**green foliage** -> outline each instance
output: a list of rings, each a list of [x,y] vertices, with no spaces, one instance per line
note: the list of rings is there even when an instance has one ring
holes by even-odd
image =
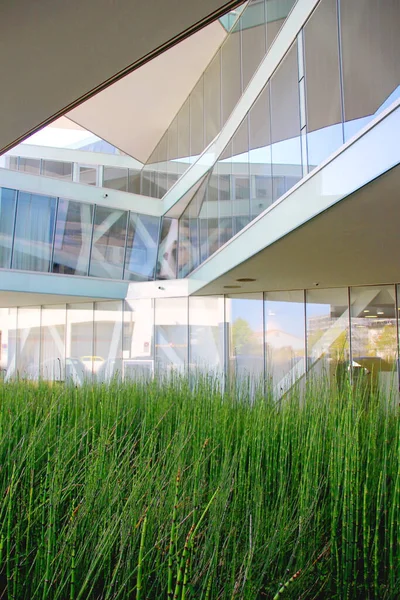
[[[394,599],[400,597],[400,446],[398,406],[389,405],[387,397],[368,397],[347,385],[336,392],[321,385],[308,388],[305,399],[293,395],[278,405],[261,396],[251,403],[238,401],[233,392],[223,396],[215,382],[199,378],[195,383],[176,379],[169,381],[80,388],[15,383],[0,385],[0,597],[17,600],[126,600],[134,598],[153,600],[172,598],[177,600],[340,599]]]

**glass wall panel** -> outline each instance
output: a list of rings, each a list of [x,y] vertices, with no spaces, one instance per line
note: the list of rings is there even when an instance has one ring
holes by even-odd
[[[14,248],[12,262],[12,268],[17,269],[46,272],[49,271],[52,249],[54,230],[56,206],[56,199],[50,197],[31,194],[24,192],[19,192],[18,197],[15,232]]]
[[[179,176],[179,166],[176,160],[178,157],[178,121],[176,116],[173,120],[168,129],[167,133],[168,153],[167,176],[167,189],[173,186],[177,180]]]
[[[19,157],[18,170],[24,172],[36,175],[40,175],[40,171],[41,163],[40,159],[29,158]]]
[[[19,158],[16,156],[7,156],[6,159],[7,159],[6,166],[9,170],[18,170],[18,166]]]
[[[49,160],[42,160],[42,175],[49,177],[60,179],[68,181],[72,181],[73,167],[73,163],[64,162]]]
[[[89,166],[81,165],[77,165],[78,169],[78,182],[83,184],[95,186],[97,185],[97,168]]]
[[[249,160],[249,142],[248,117],[246,117],[239,127],[232,139],[232,157],[231,161],[232,167],[232,183],[233,191],[232,205],[233,229],[232,234],[233,236],[249,223],[250,219],[250,183]]]
[[[98,206],[96,206],[95,212],[93,232],[93,238],[90,262],[89,275],[93,276],[110,278],[115,279],[122,279],[125,249],[125,243],[128,213],[124,211]]]
[[[188,97],[178,113],[178,154],[179,158],[187,159],[188,160],[190,156],[190,98]]]
[[[241,94],[241,67],[240,44],[240,30],[236,27],[226,39],[221,49],[221,70],[222,76],[221,80],[222,88],[221,92],[222,96],[222,125],[225,124],[233,109],[237,103]]]
[[[284,22],[292,8],[297,1],[298,0],[280,0],[277,2],[271,2],[270,0],[266,0],[267,34],[267,49],[269,49],[280,30]]]
[[[204,77],[202,76],[191,92],[190,97],[190,152],[192,163],[196,158],[197,156],[201,154],[205,146],[204,117]]]
[[[272,152],[273,200],[277,200],[302,178],[302,163],[301,154],[298,76],[297,44],[294,44],[270,80],[271,98],[271,128]]]
[[[105,301],[103,302],[96,302],[94,306],[94,353],[92,363],[96,381],[103,383],[122,378],[122,334],[123,326],[122,301]]]
[[[59,198],[54,245],[53,264],[52,271],[56,273],[82,275],[87,275],[90,251],[93,217],[93,206],[88,204],[66,200]]]
[[[216,136],[220,131],[221,109],[221,54],[219,50],[207,68],[204,74],[204,99],[205,121],[205,146],[207,146]]]
[[[309,375],[318,379],[330,379],[331,386],[335,381],[339,389],[349,377],[349,357],[350,353],[349,326],[350,322],[348,300],[348,288],[323,290],[319,289],[306,291],[307,354]]]
[[[218,187],[219,183],[219,165],[217,162],[211,173],[208,182],[205,199],[202,212],[206,217],[206,223],[203,223],[203,242],[205,233],[207,236],[207,256],[209,256],[215,252],[220,246],[219,237],[219,227],[224,225],[219,217],[219,191]],[[203,252],[205,252],[206,248],[203,248]]]
[[[160,242],[158,252],[156,270],[156,279],[175,279],[177,275],[177,246],[178,224],[177,219],[163,218],[161,228]]]
[[[151,377],[154,372],[153,338],[154,332],[154,299],[138,299],[136,300],[126,300],[124,304],[123,327],[123,375],[125,379],[134,379],[140,377]]]
[[[353,383],[360,386],[367,392],[374,392],[379,389],[388,394],[391,390],[398,389],[397,374],[397,323],[395,303],[395,291],[394,286],[367,287],[351,288],[350,292],[351,310],[351,338]]]
[[[162,198],[168,189],[167,162],[168,142],[167,131],[160,141],[157,151],[157,160],[155,178],[155,183],[156,197]]]
[[[305,332],[304,295],[303,291],[285,291],[281,292],[269,292],[265,294],[264,308],[265,312],[265,331],[267,385],[275,397],[280,397],[301,377],[305,374],[306,367],[305,360]]]
[[[338,22],[336,0],[323,0],[318,6],[304,28],[304,52],[306,68],[307,119],[307,133],[308,161],[310,170],[321,163],[338,148],[343,144],[343,129],[342,122],[338,38]]]
[[[17,191],[5,188],[0,188],[0,268],[10,268],[11,254],[13,235],[16,201],[16,192]]]
[[[189,363],[191,369],[205,373],[222,375],[224,368],[224,297],[189,297],[189,334],[190,352]]]
[[[157,298],[155,301],[155,360],[157,372],[162,375],[167,375],[175,371],[184,373],[187,365],[188,353],[188,298]]]
[[[233,209],[234,187],[235,181],[233,175],[234,168],[233,163],[233,145],[231,140],[226,147],[219,158],[216,167],[216,172],[218,176],[218,227],[217,231],[218,237],[214,244],[210,245],[210,254],[214,252],[228,241],[232,237],[234,229],[233,222]],[[239,169],[236,164],[236,171]]]
[[[231,381],[241,382],[250,378],[261,384],[264,374],[263,321],[263,299],[261,293],[248,293],[250,294],[231,295],[226,297],[225,308],[225,317],[228,330],[229,349],[228,356],[228,368]]]
[[[158,240],[160,223],[160,219],[157,217],[130,213],[128,227],[126,257],[125,262],[124,279],[135,281],[148,281],[154,279],[157,257]]]
[[[0,381],[7,380],[15,376],[17,367],[16,360],[17,323],[17,308],[0,308]]]
[[[265,6],[264,0],[251,0],[246,9],[240,18],[239,25],[241,32],[242,77],[242,89],[244,90],[261,62],[266,52],[266,29]]]
[[[249,113],[249,165],[250,181],[251,185],[250,190],[250,210],[251,218],[253,219],[266,209],[273,202],[272,189],[271,139],[270,122],[270,106],[269,85],[267,85],[261,93],[251,109]]]
[[[128,169],[118,167],[104,166],[103,171],[103,187],[116,190],[123,191],[128,191]]]
[[[25,307],[18,308],[17,321],[17,368],[18,376],[24,379],[35,380],[39,380],[40,352],[40,337],[41,307]]]
[[[94,380],[95,364],[93,360],[94,350],[93,341],[94,319],[93,303],[74,303],[67,305],[66,336],[66,358],[65,377],[67,381],[75,385],[81,385],[85,382]]]
[[[361,0],[357,3],[352,0],[341,0],[340,9],[342,48],[345,127],[345,139],[349,139],[370,121],[374,115],[382,111],[400,96],[400,48],[398,37],[400,18],[400,3],[396,0],[388,0],[383,3],[376,0]]]
[[[128,192],[138,194],[140,194],[140,181],[141,171],[139,170],[132,169],[128,169]]]
[[[41,327],[41,342],[40,365],[40,377],[47,381],[65,381],[65,342],[66,320],[66,305],[42,306]]]

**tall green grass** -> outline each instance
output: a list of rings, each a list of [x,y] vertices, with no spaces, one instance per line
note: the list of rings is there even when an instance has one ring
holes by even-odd
[[[238,401],[233,391],[223,397],[216,384],[202,379],[194,386],[183,380],[77,388],[16,383],[0,385],[0,597],[10,600],[163,599],[188,600],[302,598],[398,598],[400,594],[400,445],[398,408],[384,398],[347,388],[338,393],[324,386],[313,386],[301,400],[294,395],[277,405],[261,396],[252,402]]]

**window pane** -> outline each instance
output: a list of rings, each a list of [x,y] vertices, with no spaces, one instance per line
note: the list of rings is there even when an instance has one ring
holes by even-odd
[[[222,126],[226,122],[232,111],[239,99],[241,92],[241,71],[240,48],[240,31],[237,29],[229,35],[221,48],[222,93]]]
[[[64,162],[48,160],[42,160],[42,174],[45,176],[64,180],[68,181],[72,181],[72,163],[68,163]]]
[[[93,167],[78,165],[78,179],[79,183],[96,186],[97,184],[97,169]]]
[[[12,263],[12,268],[25,270],[49,272],[53,239],[56,205],[56,199],[54,198],[19,192],[16,219],[14,249]]]
[[[261,93],[249,112],[249,165],[251,184],[251,205],[250,207],[252,219],[256,217],[271,204],[273,200],[272,193],[272,175],[271,152],[270,109],[270,102],[269,85],[267,85]]]
[[[179,158],[188,158],[190,155],[190,102],[189,97],[183,105],[178,114],[178,154]]]
[[[174,370],[183,373],[187,364],[188,340],[188,298],[157,298],[155,301],[155,354],[156,368],[158,373],[164,375],[171,374]]]
[[[279,198],[302,178],[302,168],[300,134],[297,47],[295,43],[285,57],[272,77],[270,82],[271,92],[271,122],[273,193],[274,202]]]
[[[96,205],[93,235],[93,241],[91,255],[89,275],[93,276],[117,279],[122,279],[123,274],[123,270],[127,217],[128,213],[124,211],[110,209]]]
[[[49,381],[65,381],[65,340],[66,318],[66,305],[55,305],[53,306],[43,306],[41,318],[41,341],[40,364],[40,375],[42,379]]]
[[[304,305],[304,293],[300,291],[285,291],[283,292],[269,292],[265,294],[265,301],[264,305],[265,317],[266,368],[268,385],[275,397],[280,398],[305,372],[305,328]]]
[[[233,236],[249,223],[250,219],[250,198],[249,155],[248,151],[249,145],[248,118],[247,116],[239,127],[232,139],[232,181],[234,188],[234,195],[232,208],[233,226],[232,236]]]
[[[168,171],[167,182],[167,189],[169,189],[176,181],[179,175],[176,160],[178,156],[178,124],[177,117],[175,117],[168,129],[167,135],[168,151],[168,163],[167,167]]]
[[[124,275],[124,279],[136,281],[146,281],[154,279],[157,255],[158,240],[160,219],[156,217],[144,215],[139,215],[134,213],[130,213],[128,228],[126,260]]]
[[[240,18],[241,40],[242,66],[243,73],[242,78],[242,85],[244,90],[258,67],[266,52],[266,34],[265,5],[264,0],[252,0],[247,7]]]
[[[93,216],[93,206],[86,204],[63,199],[59,199],[54,246],[53,267],[53,272],[57,273],[81,275],[87,275],[90,250]]]
[[[224,369],[224,297],[189,297],[189,328],[190,350],[190,366],[192,370],[221,375]]]
[[[17,329],[17,308],[0,308],[0,380],[9,380],[15,376],[17,367],[16,362],[16,351]]]
[[[346,287],[341,289],[315,290],[307,291],[306,297],[307,347],[309,376],[314,377],[318,380],[325,379],[329,380],[330,385],[337,385],[340,390],[348,379],[349,369],[349,352],[350,354],[348,291]]]
[[[18,170],[23,172],[30,173],[35,175],[39,175],[40,173],[40,159],[35,159],[19,157],[19,163]]]
[[[102,302],[96,302],[94,306],[94,339],[93,372],[97,382],[110,382],[113,380],[122,378],[122,301],[106,301]]]
[[[337,17],[336,0],[323,0],[319,5],[304,29],[305,62],[307,71],[306,76],[307,110],[307,131],[308,161],[310,170],[320,164],[343,143],[343,133],[341,119],[341,108]]]
[[[66,363],[65,372],[66,380],[75,385],[81,385],[86,381],[93,381],[93,330],[94,324],[93,303],[75,303],[67,305],[66,348]]]
[[[116,190],[123,191],[128,191],[128,169],[116,167],[104,166],[103,175],[103,187]]]
[[[128,172],[128,191],[131,193],[140,194],[140,177],[141,171],[133,169],[129,169]]]
[[[345,136],[347,140],[368,123],[374,115],[384,109],[400,96],[400,47],[399,43],[400,3],[396,0],[387,0],[383,3],[376,0],[361,0],[357,3],[352,0],[341,0],[341,23],[345,124]]]
[[[219,51],[207,68],[204,75],[204,95],[205,117],[205,144],[206,146],[213,140],[220,130],[221,95],[221,57]]]
[[[0,268],[10,268],[11,253],[13,233],[16,201],[16,191],[14,190],[4,188],[0,188]]]
[[[175,279],[177,275],[177,245],[178,223],[177,219],[163,218],[161,229],[160,243],[158,253],[156,271],[156,279]]]
[[[389,395],[390,391],[398,390],[396,366],[397,354],[397,322],[395,306],[395,291],[394,286],[373,286],[369,287],[351,288],[350,292],[351,310],[352,371],[354,384],[358,385],[368,393],[380,390]]]
[[[23,308],[18,308],[17,323],[18,323],[17,338],[17,368],[18,376],[24,379],[33,380],[39,380],[40,338],[40,329],[41,311],[40,307],[25,307]]]
[[[150,377],[154,372],[153,342],[154,320],[154,299],[137,299],[135,300],[126,300],[124,305],[123,344],[123,375],[125,379],[133,379],[146,377]]]
[[[190,153],[193,161],[204,149],[204,77],[202,76],[194,88],[190,96]]]
[[[271,2],[266,0],[267,31],[267,48],[269,49],[280,30],[289,13],[297,0],[279,0],[279,2]]]

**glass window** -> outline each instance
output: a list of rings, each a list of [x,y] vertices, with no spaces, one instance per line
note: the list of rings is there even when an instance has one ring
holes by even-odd
[[[321,163],[339,147],[343,144],[343,132],[341,112],[340,77],[339,67],[338,26],[336,0],[323,0],[318,6],[304,28],[304,42],[306,71],[307,117],[307,132],[308,162],[310,170]]]
[[[45,306],[42,307],[41,321],[41,341],[40,364],[40,374],[41,378],[47,381],[65,381],[65,341],[66,319],[66,305],[61,305]]]
[[[12,262],[12,268],[17,269],[46,272],[49,271],[52,249],[55,222],[56,202],[55,198],[31,194],[19,191],[18,198],[15,231],[14,248]]]
[[[205,147],[204,140],[205,139],[204,132],[204,77],[202,76],[194,88],[190,95],[190,154],[193,162],[197,156],[201,154]]]
[[[24,307],[18,308],[17,321],[18,326],[17,333],[17,368],[18,376],[24,379],[35,380],[39,380],[40,337],[41,307]]]
[[[73,164],[71,163],[49,160],[42,160],[42,175],[49,177],[60,179],[68,181],[72,181],[72,170]]]
[[[103,171],[103,187],[116,190],[123,191],[128,191],[128,169],[124,168],[116,167],[104,166]]]
[[[350,344],[349,337],[349,325],[348,288],[316,290],[306,291],[307,354],[309,375],[318,379],[329,379],[331,385],[336,383],[339,390],[348,378],[349,370],[349,348]]]
[[[266,52],[266,31],[265,8],[264,0],[251,0],[240,18],[241,40],[242,68],[242,85],[244,90],[264,57]]]
[[[128,227],[126,257],[124,275],[124,279],[136,281],[148,281],[154,279],[156,265],[158,241],[160,221],[158,217],[130,213]]]
[[[161,228],[160,243],[158,253],[156,271],[156,279],[175,279],[177,275],[177,245],[178,223],[177,219],[163,218]]]
[[[153,375],[154,371],[153,341],[154,321],[154,299],[137,299],[135,300],[126,300],[124,304],[123,345],[123,375],[125,379],[135,379],[139,377],[149,377]]]
[[[187,364],[188,342],[188,298],[157,298],[155,301],[155,357],[157,372],[162,375],[168,375],[175,371],[183,373]]]
[[[66,334],[66,348],[65,377],[67,381],[75,385],[81,385],[86,381],[92,381],[94,377],[94,353],[93,338],[94,320],[93,303],[75,303],[67,305]]]
[[[90,251],[93,217],[93,206],[88,204],[62,199],[60,197],[58,207],[54,245],[53,264],[52,271],[56,273],[82,275],[87,275]]]
[[[204,74],[204,96],[205,118],[205,145],[207,146],[216,136],[220,132],[221,92],[221,56],[219,51],[207,68]]]
[[[265,326],[266,362],[267,384],[271,392],[276,398],[280,397],[293,386],[295,382],[305,374],[306,367],[305,360],[305,330],[304,297],[303,291],[284,291],[282,292],[269,292],[265,294],[264,308],[265,312]]]
[[[13,235],[16,201],[16,191],[14,190],[4,188],[0,188],[0,268],[10,268],[11,254]]]
[[[106,301],[102,302],[96,302],[94,306],[94,353],[92,363],[94,376],[97,382],[105,382],[109,383],[113,380],[122,378],[122,301]]]
[[[267,49],[269,49],[280,30],[289,13],[297,0],[279,0],[279,2],[271,2],[266,0],[267,34]]]
[[[97,170],[95,167],[80,165],[78,165],[78,182],[84,184],[95,186],[97,185]]]
[[[227,38],[221,48],[221,52],[222,92],[222,125],[225,124],[233,109],[237,103],[241,94],[241,70],[240,47],[240,31],[236,27]]]
[[[127,220],[127,212],[99,206],[96,206],[94,221],[93,235],[93,239],[90,262],[89,275],[93,276],[117,279],[122,279],[123,273],[123,269]]]
[[[16,360],[17,323],[17,308],[0,308],[0,380],[9,380],[15,376],[17,367]]]
[[[7,156],[7,168],[10,170],[18,170],[18,157],[14,156]]]
[[[188,97],[187,99],[181,108],[178,114],[178,157],[188,159],[190,155],[190,100]]]
[[[302,178],[302,167],[300,133],[298,74],[297,47],[295,43],[289,51],[273,75],[270,82],[271,98],[271,128],[272,152],[273,199],[276,200],[285,193]]]
[[[341,21],[345,129],[345,139],[349,139],[363,127],[378,113],[387,107],[400,96],[400,48],[398,37],[400,18],[400,3],[396,0],[388,0],[383,3],[376,0],[362,0],[358,2],[351,0],[341,0],[340,16]]]
[[[168,151],[168,163],[167,168],[168,172],[167,179],[167,189],[169,189],[176,181],[179,175],[178,166],[176,160],[178,156],[178,122],[177,117],[175,117],[168,129],[167,135]]]
[[[167,173],[168,169],[167,156],[168,142],[167,131],[160,141],[157,151],[157,163],[155,171],[156,172],[155,183],[156,197],[162,198],[168,189],[168,177]]]
[[[138,194],[140,194],[140,180],[141,170],[129,169],[128,172],[128,192]]]
[[[210,373],[221,375],[224,370],[224,297],[189,297],[189,312],[190,368],[197,372]]]
[[[232,146],[232,139],[220,156],[216,166],[218,175],[218,245],[213,244],[210,248],[213,252],[227,242],[233,235],[233,208],[234,180],[233,173],[234,169],[233,165]]]
[[[368,392],[382,391],[389,397],[390,392],[398,390],[397,373],[397,322],[395,304],[395,291],[394,286],[373,286],[367,287],[351,288],[350,292],[351,312],[351,338],[353,383]]]
[[[40,159],[26,158],[20,157],[19,159],[18,170],[24,172],[36,175],[40,175],[40,163],[41,163]]]
[[[250,378],[255,383],[259,384],[263,381],[264,369],[263,326],[263,301],[262,294],[250,293],[246,294],[230,295],[226,297],[225,308],[225,317],[229,331],[229,375],[232,382],[242,383]]]
[[[232,157],[231,161],[232,167],[232,179],[234,186],[234,196],[232,205],[233,229],[232,234],[234,235],[249,223],[250,219],[250,184],[249,161],[249,144],[248,117],[246,117],[239,127],[232,139]]]

